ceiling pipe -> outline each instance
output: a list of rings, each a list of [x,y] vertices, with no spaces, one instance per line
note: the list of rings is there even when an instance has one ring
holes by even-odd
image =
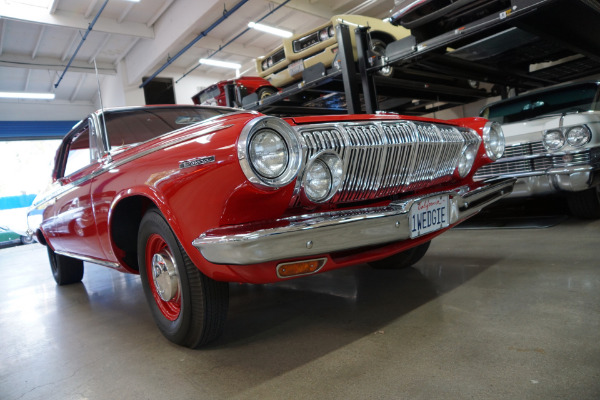
[[[190,48],[197,42],[204,37],[211,31],[219,25],[248,1],[249,0],[243,0],[236,4],[230,11],[224,11],[223,15],[207,29],[201,33],[174,56],[168,59],[169,60],[155,72],[140,85],[139,88],[143,88],[145,86],[161,72],[166,68]]]
[[[240,37],[247,32],[251,30],[251,28],[247,28],[232,39],[208,56],[205,58],[212,58],[216,54],[232,43]],[[269,16],[292,0],[286,0],[275,8],[266,14],[255,22],[260,22]],[[202,64],[198,63],[198,64],[188,71],[174,83],[177,83],[200,66]]]
[[[97,21],[100,15],[103,11],[109,0],[105,0],[99,11],[94,18],[88,27],[87,31],[82,38],[79,44],[58,81],[54,86],[55,90],[58,87],[64,76],[72,63],[78,52],[82,46],[88,35]]]

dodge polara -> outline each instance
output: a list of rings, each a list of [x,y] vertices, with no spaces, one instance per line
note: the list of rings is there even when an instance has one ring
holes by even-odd
[[[46,247],[53,276],[59,286],[82,281],[84,260],[141,276],[141,283],[157,326],[171,342],[194,348],[217,338],[224,328],[229,302],[228,282],[260,284],[281,281],[360,263],[369,263],[376,267],[398,268],[416,263],[424,254],[433,238],[511,192],[515,180],[508,179],[474,182],[472,176],[475,169],[500,157],[504,148],[503,134],[498,124],[479,118],[444,121],[388,114],[279,118],[228,108],[192,106],[153,106],[97,111],[80,122],[65,137],[56,155],[52,186],[35,200],[28,219],[31,234]]]

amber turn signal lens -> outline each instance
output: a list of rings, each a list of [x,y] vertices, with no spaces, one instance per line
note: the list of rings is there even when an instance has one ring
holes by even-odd
[[[325,265],[326,259],[324,258],[322,259],[317,259],[294,262],[279,264],[277,267],[277,273],[278,277],[283,278],[291,277],[315,273],[319,270]]]

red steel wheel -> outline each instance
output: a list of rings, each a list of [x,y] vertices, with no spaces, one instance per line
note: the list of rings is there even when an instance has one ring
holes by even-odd
[[[170,321],[175,321],[179,316],[181,312],[181,292],[177,264],[165,240],[159,234],[152,234],[148,239],[145,252],[146,268],[146,272],[148,276],[148,281],[154,298],[161,313]]]

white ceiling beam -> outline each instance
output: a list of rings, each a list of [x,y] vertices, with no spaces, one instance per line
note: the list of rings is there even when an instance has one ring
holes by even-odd
[[[174,1],[175,0],[166,0],[163,5],[146,24],[149,28],[153,26],[155,22],[159,19]]]
[[[10,7],[5,2],[0,2],[0,14],[4,18],[36,23],[53,26],[57,26],[85,30],[89,28],[90,19],[74,12],[58,11],[53,14],[49,14],[47,9],[23,4],[18,7]],[[133,36],[152,39],[154,35],[153,29],[146,26],[146,24],[130,22],[126,24],[119,24],[116,19],[104,18],[101,15],[94,26],[93,30],[99,32]]]
[[[50,14],[54,14],[55,13],[59,3],[59,0],[52,0],[52,1],[48,8]]]
[[[4,19],[2,18],[0,18],[0,55],[2,55],[3,49],[3,44],[5,36],[5,29],[6,23]]]
[[[134,4],[133,2],[129,2],[128,4],[117,20],[117,23],[121,24],[126,17],[134,6]]]
[[[219,52],[214,57],[218,59],[218,54],[229,54],[240,55],[251,58],[255,58],[265,54],[269,51],[265,48],[254,46],[244,45],[233,42]],[[212,54],[215,51],[219,50],[220,47],[226,43],[210,35],[205,37],[192,48],[198,50],[202,49],[207,50]]]
[[[107,44],[111,37],[111,35],[109,34],[107,34],[100,45],[99,45],[90,58],[89,57],[88,63],[93,63],[94,60]]]
[[[329,1],[311,2],[304,0],[292,0],[283,7],[292,9],[303,12],[308,14],[327,19],[331,18],[335,14],[333,10]],[[271,0],[275,5],[279,5],[286,0]]]
[[[81,74],[79,79],[71,95],[69,100],[70,102],[74,102],[81,88],[83,83],[85,80],[87,76],[86,74]]]
[[[32,62],[30,57],[25,55],[3,54],[0,58],[0,66],[20,68],[26,63],[27,68],[34,69],[56,71],[62,71],[66,68],[66,63],[57,58],[49,57],[40,57],[36,58],[35,62]],[[94,66],[84,61],[73,61],[69,69],[71,71],[90,73],[94,74]],[[111,63],[98,63],[98,71],[100,74],[111,75],[116,75],[116,67]]]
[[[221,0],[204,0],[200,2],[196,0],[178,0],[172,4],[154,25],[154,29],[156,33],[154,40],[148,40],[140,41],[129,53],[125,58],[127,74],[127,85],[141,84],[143,76],[151,75],[159,67],[167,61],[169,53],[173,54],[173,43],[183,43],[178,51],[199,33],[222,15],[223,6]]]
[[[60,60],[64,62],[71,54],[71,50],[78,39],[81,39],[81,35],[80,35],[79,31],[75,31],[70,42],[70,43],[65,49]]]
[[[40,46],[42,40],[46,30],[46,26],[42,26],[39,33],[34,49],[31,56],[32,59],[35,59]]]
[[[127,55],[131,50],[138,42],[141,39],[139,38],[132,38],[132,40],[131,42],[123,52],[117,59],[114,63],[115,67],[121,62],[123,58],[127,56]]]
[[[92,0],[88,6],[88,7],[85,13],[84,14],[84,18],[90,18],[91,15],[98,2],[98,0]]]
[[[29,83],[30,83],[31,75],[32,70],[30,69],[28,69],[28,70],[25,82],[23,91],[26,92],[28,91]]]

